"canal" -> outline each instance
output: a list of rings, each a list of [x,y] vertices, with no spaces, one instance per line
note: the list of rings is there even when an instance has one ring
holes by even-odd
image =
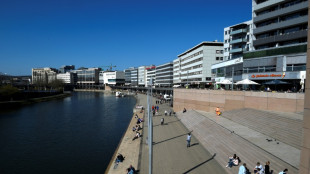
[[[136,100],[134,97],[117,98],[112,94],[89,92],[79,92],[61,100],[38,103],[30,105],[10,111],[0,111],[0,174],[13,173],[31,174],[38,173],[50,174],[61,173],[82,173],[103,174],[117,146],[131,119],[133,110]]]

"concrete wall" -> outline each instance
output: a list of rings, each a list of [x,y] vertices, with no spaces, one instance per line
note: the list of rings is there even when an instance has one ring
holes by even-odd
[[[303,112],[304,108],[304,94],[300,93],[280,93],[262,92],[240,91],[214,90],[192,89],[174,89],[174,111],[181,111],[185,107],[187,110],[192,109],[205,111],[209,112],[213,112],[216,107],[220,107],[221,111],[227,111],[237,109],[245,108],[249,108],[265,110],[287,112]]]
[[[304,108],[303,127],[303,139],[301,147],[302,147],[301,152],[299,174],[310,174],[310,80],[306,80],[305,89],[305,97]],[[310,77],[310,39],[308,36],[308,41],[307,58],[307,66],[306,77]],[[308,21],[310,21],[310,15],[308,15]],[[310,35],[310,30],[308,30],[308,35],[309,37]],[[308,6],[308,12],[310,9],[309,4]],[[308,29],[309,27],[309,22],[308,24]]]

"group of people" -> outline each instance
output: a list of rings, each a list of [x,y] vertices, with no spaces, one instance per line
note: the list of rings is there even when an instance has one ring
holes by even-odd
[[[270,170],[270,161],[267,161],[264,168],[260,163],[261,162],[257,162],[256,166],[254,167],[253,172],[255,174],[272,174],[273,172],[273,170]],[[229,157],[229,160],[227,165],[225,166],[230,168],[234,166],[238,166],[241,162],[240,158],[235,154],[231,157]],[[244,163],[239,167],[239,171],[238,174],[249,174],[251,173],[249,169],[247,168],[246,163]],[[289,169],[285,169],[278,174],[287,174],[288,170]]]
[[[140,125],[137,124],[137,125],[132,128],[133,133],[134,131],[138,131],[142,129]]]
[[[140,125],[140,123],[142,123],[144,121],[141,117],[140,119],[136,113],[135,115],[136,120],[137,118],[136,127],[135,125],[132,129],[133,132],[137,132],[136,133],[132,140],[133,141],[138,138],[141,137],[141,133],[138,131],[142,129]]]

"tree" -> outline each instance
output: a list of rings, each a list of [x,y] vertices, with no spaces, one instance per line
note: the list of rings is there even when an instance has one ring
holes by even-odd
[[[52,89],[60,91],[62,91],[64,86],[64,81],[60,79],[57,79],[53,80],[53,81],[49,83],[49,85],[51,88]]]
[[[0,94],[1,98],[8,100],[11,99],[9,100],[13,100],[13,96],[18,93],[19,93],[19,92],[18,88],[14,87],[11,85],[4,85],[6,86],[1,86],[0,89]]]

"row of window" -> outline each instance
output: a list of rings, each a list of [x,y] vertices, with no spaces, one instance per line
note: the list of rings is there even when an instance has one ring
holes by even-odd
[[[307,30],[307,24],[305,24],[307,23],[296,26],[286,28],[278,30],[270,31],[266,33],[256,35],[256,39],[266,38],[269,37],[274,36],[287,34],[299,31],[306,30]]]
[[[199,52],[193,54],[181,60],[181,62],[183,62],[194,57],[199,55],[203,53],[203,51],[199,51]]]
[[[269,7],[269,8],[262,11],[256,12],[257,17],[258,16],[269,13],[275,11],[280,10],[280,9],[296,5],[297,4],[307,1],[309,0],[292,0],[281,4]]]
[[[280,23],[281,22],[290,20],[304,16],[308,15],[308,10],[304,10],[302,11],[301,11],[291,14],[283,16],[281,16],[271,19],[270,20],[257,23],[256,24],[256,28],[262,27],[265,26],[276,23]]]
[[[185,82],[198,81],[202,81],[202,78],[191,78],[187,79],[183,79],[180,81],[184,83]]]
[[[181,74],[181,77],[185,77],[189,76],[202,74],[202,71],[197,71],[195,72],[188,73],[184,74]]]
[[[276,43],[270,43],[263,45],[257,46],[255,47],[256,49],[257,50],[269,48],[272,48],[282,46],[294,45],[296,44],[307,43],[307,38],[300,38],[302,39],[298,39],[287,41]]]
[[[199,57],[201,58],[196,59],[182,65],[182,66],[186,66],[192,64],[203,60],[203,57]]]
[[[200,64],[198,65],[184,69],[182,69],[182,72],[184,72],[194,69],[200,68],[204,65]]]

